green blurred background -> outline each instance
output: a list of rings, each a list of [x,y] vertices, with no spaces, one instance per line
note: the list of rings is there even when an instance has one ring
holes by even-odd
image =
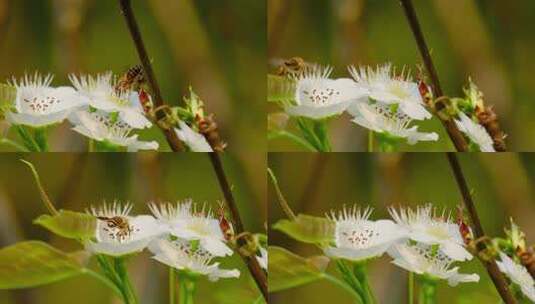
[[[366,153],[332,153],[328,154],[298,153],[270,153],[268,162],[278,179],[281,189],[295,213],[302,213],[321,217],[331,209],[340,210],[345,205],[368,205],[374,208],[373,219],[388,218],[387,206],[413,206],[430,203],[440,208],[446,207],[456,214],[456,207],[462,200],[445,155],[441,153],[372,154]],[[535,213],[535,155],[529,154],[504,153],[498,154],[472,153],[458,155],[468,183],[474,194],[474,198],[485,232],[490,236],[504,236],[503,228],[508,225],[510,216],[527,235],[527,244],[535,244],[535,224],[533,220]],[[462,304],[475,303],[499,303],[499,297],[484,269],[476,259],[461,266],[460,272],[476,271],[481,277],[480,283],[465,283],[453,288],[442,282],[438,285],[438,303]],[[407,272],[389,262],[390,258],[385,256],[370,264],[371,285],[380,303],[391,304],[406,303],[406,284]],[[344,291],[328,282],[322,281],[270,295],[270,303],[353,303]],[[304,257],[322,254],[316,247],[297,242],[275,230],[269,230],[270,245],[282,246]],[[268,186],[269,222],[270,226],[285,217],[278,204],[273,186]],[[336,273],[336,267],[330,265],[329,272]]]
[[[535,2],[528,0],[502,1],[470,0],[457,1],[445,0],[413,0],[414,4],[435,63],[445,94],[449,96],[458,96],[462,94],[462,88],[470,75],[484,93],[486,103],[494,106],[507,137],[508,149],[512,151],[535,151],[535,102],[535,78],[532,74],[535,69],[535,62],[532,58],[535,48],[535,39],[532,28],[535,15]],[[384,0],[338,0],[334,1],[316,0],[268,0],[268,57],[272,59],[299,56],[306,60],[335,66],[333,77],[348,77],[346,66],[352,64],[374,65],[389,62],[399,67],[406,65],[414,72],[421,60],[411,32],[398,1]],[[366,130],[351,123],[348,117],[331,122],[331,137],[336,151],[366,151]],[[426,124],[420,129],[438,131],[442,139],[440,143],[402,147],[403,151],[417,150],[421,151],[453,149],[440,124],[435,120]],[[270,142],[270,151],[282,151],[297,150],[301,148],[283,139]],[[274,112],[278,109],[273,106],[268,112]]]
[[[151,213],[145,205],[149,202],[174,202],[188,198],[200,203],[207,203],[214,207],[223,197],[207,154],[192,153],[79,154],[48,153],[44,154],[0,154],[0,248],[24,240],[42,240],[68,252],[81,249],[77,242],[61,238],[32,223],[35,218],[48,212],[40,200],[39,194],[29,169],[18,159],[22,158],[32,162],[40,174],[43,182],[57,208],[83,211],[92,204],[98,205],[105,201],[110,202],[117,200],[134,204],[134,213]],[[267,216],[266,195],[265,154],[257,154],[254,166],[246,168],[240,161],[230,156],[224,157],[223,162],[246,228],[251,231],[265,233],[265,220]],[[82,276],[36,288],[10,291],[0,290],[0,304],[51,303],[59,304],[76,302],[77,304],[116,303],[109,290],[99,282],[89,277]],[[242,274],[238,280],[229,279],[211,283],[206,279],[199,280],[196,303],[251,304],[260,294],[241,259],[235,255],[222,263],[224,267],[238,267]],[[167,268],[150,258],[150,253],[144,252],[129,261],[129,269],[140,296],[140,303],[167,303]]]
[[[266,5],[264,1],[237,0],[182,0],[178,1],[160,0],[132,0],[133,7],[165,100],[170,104],[179,104],[191,85],[206,104],[207,110],[216,114],[223,138],[229,143],[229,151],[265,151],[265,111]],[[102,0],[0,0],[0,81],[29,72],[38,71],[56,74],[54,85],[69,84],[67,75],[72,72],[95,73],[109,70],[120,74],[139,62],[123,17],[120,13],[118,1]],[[85,139],[69,130],[68,123],[52,135],[52,147],[61,151],[85,151]],[[164,149],[169,149],[159,131],[155,129],[144,137],[157,137]],[[0,131],[6,128],[0,124]]]

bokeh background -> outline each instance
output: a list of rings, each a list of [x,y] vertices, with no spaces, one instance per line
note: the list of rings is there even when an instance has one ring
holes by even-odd
[[[294,212],[320,216],[331,210],[341,210],[344,205],[349,206],[355,204],[372,206],[375,210],[372,219],[389,218],[386,208],[390,206],[414,206],[431,203],[440,208],[448,208],[456,216],[456,206],[463,202],[445,155],[441,153],[387,153],[383,154],[355,153],[306,154],[300,153],[270,153],[269,165],[277,176],[281,189]],[[535,244],[535,195],[535,155],[508,153],[494,154],[472,153],[458,155],[484,228],[489,237],[504,236],[503,227],[509,227],[509,217],[513,219],[527,235],[527,244]],[[499,303],[499,297],[485,270],[476,259],[461,266],[461,272],[477,272],[481,278],[480,283],[465,283],[453,288],[442,282],[438,285],[438,303],[462,304],[475,303]],[[390,263],[390,258],[386,256],[370,263],[371,286],[378,298],[378,303],[392,304],[407,303],[406,289],[407,272]],[[353,303],[343,290],[324,280],[300,287],[272,294],[269,303]],[[300,243],[275,230],[269,229],[270,245],[282,246],[302,256],[314,256],[322,253],[314,246]],[[269,213],[268,222],[270,226],[285,216],[278,204],[274,188],[270,185],[268,189]],[[338,273],[332,264],[329,268],[330,273]]]
[[[535,147],[535,122],[532,118],[535,112],[535,79],[532,75],[535,65],[532,55],[535,49],[535,38],[531,30],[535,12],[535,3],[529,0],[501,1],[469,0],[461,1],[439,0],[414,0],[413,2],[434,60],[445,95],[459,97],[470,76],[484,93],[486,103],[494,106],[504,130],[508,135],[507,142],[509,151],[533,151]],[[299,56],[308,61],[334,66],[334,77],[347,77],[346,66],[352,64],[374,65],[389,62],[399,67],[407,66],[414,72],[421,59],[399,1],[373,0],[268,0],[268,57],[272,59]],[[366,151],[366,130],[350,122],[349,117],[331,122],[331,137],[336,151]],[[402,147],[404,151],[416,150],[421,151],[453,149],[440,123],[435,120],[424,124],[421,129],[438,131],[442,139],[439,143]],[[270,151],[293,151],[301,148],[283,139],[269,142]],[[278,107],[272,106],[268,112],[276,112]]]
[[[265,108],[266,6],[265,1],[233,0],[183,0],[179,1],[159,0],[131,1],[164,98],[168,104],[178,105],[187,93],[190,85],[206,103],[207,111],[215,113],[223,138],[228,142],[230,151],[265,151]],[[0,81],[21,76],[26,72],[38,71],[56,74],[54,85],[68,85],[68,73],[96,73],[110,70],[120,74],[139,62],[137,55],[123,17],[120,13],[118,1],[96,0],[0,0]],[[65,124],[52,135],[52,147],[60,151],[85,151],[86,140],[70,130],[69,125]],[[164,149],[169,149],[159,131],[155,128],[143,136],[158,139]]]
[[[217,207],[217,201],[223,198],[207,154],[194,153],[78,154],[0,154],[0,248],[24,240],[40,240],[66,251],[75,251],[82,248],[77,242],[59,237],[32,223],[35,218],[48,212],[40,200],[39,194],[30,171],[19,159],[25,159],[33,163],[40,174],[42,181],[55,205],[60,208],[83,212],[89,206],[117,200],[134,204],[134,214],[151,213],[145,205],[149,202],[174,202],[188,198]],[[265,154],[258,154],[254,167],[246,169],[240,161],[228,156],[222,160],[245,226],[249,231],[265,233],[266,213],[266,193]],[[80,276],[37,288],[17,290],[0,290],[0,304],[53,303],[58,304],[75,302],[81,304],[120,303],[103,284],[87,276]],[[222,280],[212,284],[205,279],[199,280],[196,303],[251,304],[260,294],[241,259],[235,254],[230,260],[225,260],[222,265],[240,269],[242,274],[239,279]],[[150,258],[150,253],[145,252],[129,260],[129,270],[140,297],[140,303],[167,303],[168,269]]]

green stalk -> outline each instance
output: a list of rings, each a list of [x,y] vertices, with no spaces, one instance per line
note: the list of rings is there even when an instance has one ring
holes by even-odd
[[[358,293],[363,303],[367,303],[365,302],[364,301],[364,294],[363,296],[364,291],[360,283],[357,279],[353,273],[349,268],[344,262],[343,260],[337,260],[336,263],[338,269],[342,275],[343,279],[351,286],[354,291]]]
[[[139,303],[132,284],[129,277],[126,267],[124,258],[118,257],[120,258],[114,258],[115,266],[115,271],[118,275],[121,280],[123,289],[127,295],[128,300],[127,304],[135,304]]]
[[[104,284],[114,292],[119,298],[123,298],[123,294],[122,292],[117,286],[114,281],[109,278],[108,277],[96,272],[89,269],[87,269],[83,272],[94,278],[98,280]]]
[[[351,287],[351,286],[344,282],[339,280],[339,279],[324,272],[323,277],[323,278],[350,293],[357,301],[357,303],[361,304],[364,302],[363,301],[360,294]]]
[[[410,304],[414,304],[414,274],[413,272],[409,272],[408,277],[408,303]]]
[[[14,141],[7,138],[0,138],[0,145],[1,145],[9,146],[21,152],[31,152],[26,147]]]
[[[169,270],[169,287],[168,285],[169,291],[169,304],[176,304],[176,274],[174,268],[170,267]]]
[[[111,263],[106,256],[100,255],[96,255],[98,264],[104,273],[104,274],[109,280],[115,284],[115,285],[119,290],[122,299],[125,304],[129,304],[130,303],[128,295],[124,287],[120,277],[118,275],[115,271],[113,265],[112,267]]]
[[[369,130],[368,135],[368,152],[373,152],[374,144],[374,132],[371,130]]]
[[[327,131],[327,124],[325,120],[315,120],[301,117],[297,119],[297,124],[304,137],[317,151],[322,152],[331,152],[331,146],[328,138]]]
[[[268,140],[270,140],[283,137],[288,139],[301,146],[307,150],[312,152],[317,150],[317,149],[306,140],[293,133],[283,130],[279,130],[277,131],[271,131],[268,135]]]
[[[34,137],[35,141],[39,147],[40,151],[43,152],[47,152],[49,151],[48,140],[46,130],[47,132],[46,127],[42,127],[40,128],[36,128],[34,131]]]
[[[179,292],[180,304],[193,304],[194,302],[194,296],[196,284],[195,280],[193,278],[186,274],[179,274]]]
[[[31,152],[41,152],[40,147],[36,142],[33,137],[24,126],[20,125],[16,125],[15,128],[22,140],[25,147]]]
[[[419,304],[435,304],[436,302],[436,282],[426,279],[422,279],[421,281],[420,279],[419,298]]]
[[[363,291],[363,297],[364,303],[369,304],[377,303],[376,302],[375,297],[373,293],[369,284],[369,281],[367,276],[366,265],[365,263],[355,263],[354,266],[354,272],[356,277],[360,283],[361,286]]]

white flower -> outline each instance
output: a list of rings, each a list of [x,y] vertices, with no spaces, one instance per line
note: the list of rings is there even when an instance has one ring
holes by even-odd
[[[358,71],[355,67],[349,67],[348,70],[355,80],[357,84],[368,91],[368,96],[377,102],[389,105],[397,104],[401,112],[413,119],[419,120],[428,119],[433,116],[425,109],[425,105],[419,91],[418,86],[415,82],[412,82],[410,76],[406,75],[402,72],[400,75],[395,75],[395,71],[392,68],[391,63],[380,66],[375,70],[370,67],[365,68],[361,67]]]
[[[455,122],[460,131],[462,131],[473,143],[477,144],[481,152],[495,152],[492,139],[486,130],[482,125],[476,123],[465,114],[463,112],[459,112],[459,116],[460,120],[455,120]]]
[[[435,250],[433,245],[425,245],[420,243],[415,245],[405,244],[397,244],[389,253],[394,259],[392,263],[406,270],[420,275],[424,275],[434,279],[440,279],[447,280],[450,286],[455,286],[461,282],[478,282],[480,277],[476,274],[462,274],[458,273],[459,267],[451,267],[454,261],[440,251],[439,250]]]
[[[159,146],[157,142],[153,141],[149,142],[138,140],[138,135],[131,135],[132,129],[129,125],[119,120],[114,120],[112,115],[101,111],[91,112],[84,110],[76,113],[70,119],[75,126],[73,130],[85,136],[100,142],[107,142],[117,146],[126,147],[128,152],[136,152],[139,150],[157,150]]]
[[[24,79],[18,82],[14,79],[11,85],[16,88],[16,97],[14,105],[16,112],[6,112],[6,120],[11,123],[17,125],[25,125],[33,127],[41,127],[53,124],[60,123],[68,117],[71,112],[83,103],[74,89],[70,87],[60,87],[56,88],[50,87],[53,77],[50,75],[43,77],[36,73],[32,76],[25,75]]]
[[[451,221],[450,217],[443,213],[441,216],[437,216],[431,204],[417,208],[416,212],[409,208],[406,209],[400,208],[399,213],[393,208],[389,208],[389,212],[393,219],[402,229],[406,229],[409,239],[429,245],[439,245],[442,252],[450,258],[457,261],[471,260],[472,256],[464,247],[464,242],[460,233],[458,225]]]
[[[149,207],[157,219],[167,226],[169,233],[174,236],[186,240],[200,240],[200,246],[214,256],[223,256],[230,255],[234,252],[225,244],[225,239],[220,227],[218,219],[214,217],[210,210],[206,210],[204,205],[199,211],[190,199],[176,205],[168,204],[163,204],[159,206],[150,203]]]
[[[213,150],[203,135],[197,132],[190,128],[187,124],[180,120],[179,124],[179,128],[174,129],[179,139],[185,143],[193,152],[213,152]]]
[[[501,272],[507,275],[513,283],[517,284],[520,287],[523,294],[533,302],[535,302],[535,282],[527,270],[524,266],[516,263],[504,253],[500,252],[500,257],[501,261],[497,261],[497,264]]]
[[[365,91],[357,86],[351,79],[338,79],[334,80],[328,78],[333,69],[329,67],[323,68],[315,66],[302,73],[296,80],[295,105],[286,106],[286,112],[292,116],[301,116],[316,119],[320,119],[340,114],[344,112],[351,103],[356,101],[365,96]]]
[[[94,253],[103,254],[113,256],[120,256],[141,251],[155,238],[162,235],[162,231],[154,217],[147,215],[133,216],[129,216],[132,207],[129,203],[123,206],[117,203],[110,205],[105,204],[98,209],[91,207],[90,213],[97,218],[97,222],[95,236],[95,240],[88,241],[85,245],[87,250]]]
[[[335,246],[326,248],[325,252],[327,256],[346,259],[356,261],[361,261],[381,256],[386,251],[396,242],[405,237],[403,231],[399,229],[395,223],[389,220],[384,220],[372,221],[368,220],[372,210],[368,208],[362,211],[355,206],[349,209],[344,208],[337,216],[333,211],[329,216],[331,220],[335,221],[335,233],[334,242]]]
[[[238,269],[228,270],[219,268],[219,263],[211,263],[214,257],[214,256],[201,247],[196,247],[191,244],[191,242],[179,239],[174,241],[164,240],[159,240],[152,243],[149,248],[155,255],[153,258],[162,263],[179,270],[185,271],[208,276],[210,281],[216,281],[221,278],[235,278],[239,277],[240,273]]]
[[[73,85],[81,95],[87,98],[89,105],[94,108],[107,112],[118,112],[120,119],[129,125],[130,127],[138,129],[147,128],[151,126],[150,121],[146,118],[137,92],[126,90],[127,91],[116,90],[116,86],[117,82],[110,71],[104,74],[100,74],[95,77],[88,75],[77,77],[71,74],[69,77]]]
[[[257,255],[255,256],[257,260],[260,265],[260,267],[267,271],[268,269],[268,251],[264,248],[261,247],[260,250],[260,256]]]
[[[378,103],[355,103],[348,108],[348,112],[354,117],[353,122],[361,126],[369,129],[378,133],[383,133],[392,136],[406,139],[408,143],[412,145],[420,141],[434,141],[438,140],[438,134],[433,132],[429,133],[418,132],[418,127],[416,126],[409,127],[412,121],[410,117],[398,111],[394,112],[390,107],[390,106]]]

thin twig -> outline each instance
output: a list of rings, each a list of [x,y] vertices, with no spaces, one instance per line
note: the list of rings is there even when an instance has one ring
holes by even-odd
[[[157,81],[148,55],[136,20],[131,5],[131,0],[119,0],[122,13],[125,18],[127,25],[134,43],[141,62],[153,96],[154,98],[154,104],[155,108],[161,108],[165,106],[161,93],[160,88]],[[183,144],[178,138],[175,132],[171,129],[163,128],[158,124],[157,124],[163,131],[170,146],[173,151],[183,151]],[[156,118],[158,121],[164,119],[165,115],[164,111],[156,111]]]
[[[296,216],[292,209],[290,208],[288,203],[279,187],[278,181],[274,174],[270,168],[268,168],[267,171],[269,176],[276,191],[279,203],[282,209],[290,220],[295,220]]]
[[[41,198],[51,215],[56,215],[59,213],[58,212],[45,190],[41,182],[40,176],[31,162],[21,159],[20,160],[20,161],[27,165],[31,171],[32,174],[34,178],[40,194]]]
[[[245,232],[243,224],[230,186],[223,168],[220,156],[218,152],[208,153],[222,191],[226,202],[230,211],[236,234],[239,235]],[[247,256],[238,251],[240,255],[248,267],[249,270],[266,301],[268,301],[268,292],[267,279],[266,275],[255,257]]]
[[[400,0],[402,6],[417,44],[425,66],[432,83],[433,96],[437,99],[444,96],[430,53],[424,38],[420,25],[411,0]],[[441,121],[445,128],[457,151],[468,151],[468,146],[466,140],[452,119],[444,119],[437,115]],[[442,110],[445,106],[443,99],[441,99],[436,101],[435,106],[436,110],[438,111]]]
[[[448,152],[447,155],[448,160],[454,175],[465,205],[471,220],[474,231],[475,239],[480,239],[485,236],[478,214],[469,189],[458,160],[456,154],[452,152]],[[515,299],[509,290],[508,285],[504,277],[500,271],[494,259],[486,261],[481,260],[492,280],[495,286],[503,300],[506,304],[516,303]],[[485,246],[484,242],[479,242],[478,246],[478,250],[484,250]]]

